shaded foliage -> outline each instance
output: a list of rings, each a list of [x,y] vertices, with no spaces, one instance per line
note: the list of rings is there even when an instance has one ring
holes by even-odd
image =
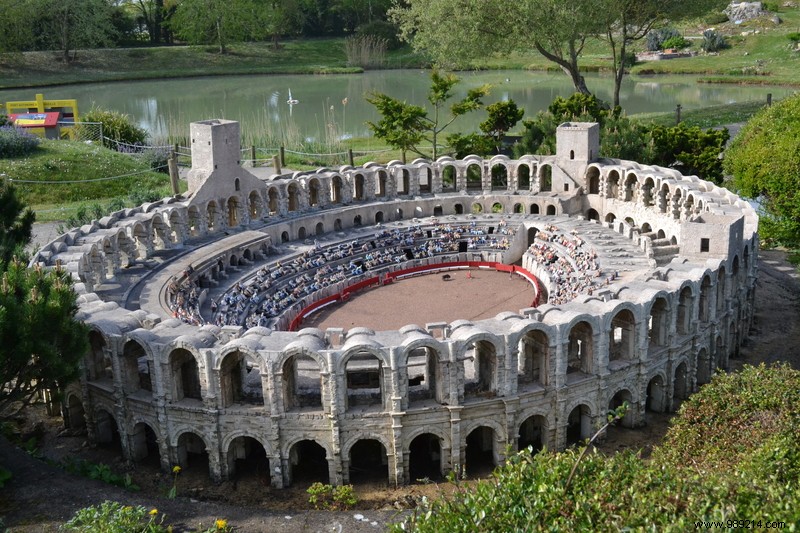
[[[24,256],[23,248],[30,242],[32,234],[32,227],[35,220],[35,213],[22,202],[17,195],[15,187],[0,177],[0,271],[4,270],[6,266],[14,255],[20,257]]]

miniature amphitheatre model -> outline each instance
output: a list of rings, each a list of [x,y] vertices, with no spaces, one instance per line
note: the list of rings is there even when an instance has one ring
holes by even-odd
[[[600,158],[598,125],[568,122],[557,129],[557,155],[426,160],[325,169],[259,179],[240,166],[239,124],[231,121],[211,120],[191,124],[192,162],[188,195],[121,211],[62,236],[39,251],[33,261],[52,267],[59,261],[78,279],[80,318],[90,326],[91,347],[81,381],[67,389],[63,409],[67,426],[87,430],[94,442],[116,442],[130,461],[158,458],[163,469],[175,464],[207,468],[212,480],[227,479],[257,461],[273,487],[286,487],[296,480],[349,483],[367,471],[395,484],[464,469],[475,472],[501,462],[507,446],[559,449],[588,437],[609,410],[627,400],[631,406],[622,423],[633,428],[645,423],[648,412],[670,411],[736,354],[751,325],[757,256],[757,216],[749,205],[725,189],[666,168]],[[353,290],[427,272],[445,273],[468,267],[492,268],[528,278],[539,304],[484,320],[410,324],[393,331],[298,328],[312,310],[347,299]]]

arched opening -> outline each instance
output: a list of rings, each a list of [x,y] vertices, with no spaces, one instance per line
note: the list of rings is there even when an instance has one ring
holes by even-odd
[[[226,355],[220,365],[220,394],[222,407],[228,407],[234,404],[243,404],[264,405],[264,397],[260,363],[252,357],[237,350]]]
[[[363,439],[356,442],[350,449],[349,466],[349,482],[355,484],[369,482],[384,481],[388,481],[388,459],[386,450],[383,444],[379,441],[375,439]]]
[[[613,213],[607,213],[605,217],[605,222],[608,223],[614,223],[614,222],[616,219],[616,215]]]
[[[239,202],[237,197],[230,197],[227,202],[228,218],[228,227],[232,228],[237,226],[240,222],[239,207]]]
[[[320,236],[324,234],[325,230],[324,231],[324,226],[322,222],[320,222],[316,224],[315,229],[315,234],[316,236]]]
[[[195,475],[199,474],[207,476],[210,474],[210,465],[209,456],[205,442],[200,436],[192,432],[185,432],[178,437],[178,442],[176,450],[177,454],[178,464],[187,472]]]
[[[630,428],[634,427],[634,414],[633,412],[634,408],[630,391],[624,389],[615,393],[613,397],[609,401],[608,410],[612,411],[622,406],[626,401],[629,406],[628,410],[620,421],[620,423],[623,427]]]
[[[522,164],[517,169],[517,177],[518,181],[517,188],[520,191],[530,191],[531,186],[530,182],[531,170],[528,165]]]
[[[586,182],[588,186],[588,194],[599,194],[600,190],[600,172],[598,168],[594,166],[592,166],[587,169],[586,176]]]
[[[660,413],[666,411],[666,391],[664,382],[660,375],[657,375],[651,379],[647,387],[647,397],[645,405],[646,410],[650,412],[656,412]]]
[[[476,164],[470,164],[467,168],[466,174],[467,182],[467,191],[479,191],[483,189],[482,180],[482,171],[480,166]]]
[[[345,366],[346,384],[346,410],[381,410],[383,406],[383,368],[382,361],[371,352],[359,352],[352,355],[347,361]]]
[[[268,196],[268,207],[270,215],[276,215],[279,210],[279,198],[278,191],[274,187],[269,189]]]
[[[598,221],[600,220],[600,216],[598,212],[595,209],[591,208],[587,211],[586,216],[587,220],[591,220]]]
[[[705,276],[702,281],[700,290],[699,313],[699,320],[706,322],[711,319],[710,309],[711,289],[711,281],[709,276]]]
[[[123,347],[123,352],[121,361],[123,390],[129,394],[133,393],[139,390],[143,390],[152,392],[151,363],[142,345],[133,340],[129,340]]]
[[[414,217],[417,218],[421,218],[424,216],[424,212],[422,207],[420,206],[418,206],[414,208]]]
[[[353,226],[356,227],[360,227],[362,224],[362,219],[361,215],[356,215],[353,220]]]
[[[691,288],[687,286],[682,289],[679,296],[679,300],[677,312],[676,328],[678,333],[682,335],[687,335],[691,332],[692,315],[693,301]]]
[[[530,247],[535,242],[536,236],[539,232],[538,228],[534,227],[530,227],[527,231],[527,246]]]
[[[711,381],[711,360],[706,348],[702,348],[698,353],[697,360],[697,365],[696,380],[698,386],[703,385]]]
[[[641,233],[644,235],[648,234],[653,232],[653,231],[649,223],[646,222],[642,224],[641,229]]]
[[[651,345],[659,347],[666,346],[667,342],[667,338],[669,315],[667,299],[659,297],[655,301],[651,308],[649,319],[649,341]]]
[[[384,197],[387,195],[386,188],[387,175],[384,170],[380,170],[377,174],[376,179],[376,197]]]
[[[401,187],[399,187],[398,194],[408,195],[411,194],[410,183],[410,171],[406,168],[402,168],[402,174]]]
[[[283,365],[281,376],[285,411],[298,411],[302,410],[317,411],[322,409],[322,369],[316,360],[311,356],[298,354],[287,358]]]
[[[518,450],[521,451],[530,447],[533,454],[540,451],[545,447],[546,421],[545,416],[535,415],[527,418],[521,425],[519,429],[518,442]]]
[[[657,233],[657,239],[664,239],[666,238],[666,234],[663,229],[659,229]]]
[[[673,410],[677,410],[682,402],[688,397],[688,388],[687,381],[688,375],[686,362],[682,362],[678,366],[675,371],[673,386]]]
[[[134,427],[130,437],[131,451],[132,460],[136,462],[144,462],[151,465],[156,466],[160,465],[160,451],[157,436],[151,426],[143,422],[139,422]]]
[[[118,453],[122,454],[122,444],[118,426],[114,417],[107,410],[101,409],[95,413],[95,439],[98,445]]]
[[[483,212],[483,208],[482,204],[476,202],[472,204],[472,213],[474,214],[478,214]]]
[[[218,211],[216,203],[214,201],[210,201],[207,206],[207,211],[206,215],[207,219],[207,229],[210,231],[216,231],[218,224]]]
[[[333,204],[341,204],[343,200],[342,197],[342,187],[343,185],[341,177],[337,175],[332,178],[331,183],[331,200]]]
[[[546,215],[551,216],[557,215],[556,214],[556,210],[555,206],[551,205],[548,205],[546,209]]]
[[[464,398],[490,398],[496,396],[497,386],[497,357],[495,347],[491,342],[481,340],[471,343],[465,352],[463,363],[464,383]]]
[[[652,178],[647,178],[641,188],[642,202],[645,207],[649,207],[653,205],[653,189],[655,188],[655,184]]]
[[[717,315],[719,318],[724,313],[726,306],[726,272],[724,267],[720,266],[717,277],[716,305]]]
[[[151,228],[152,232],[152,240],[153,244],[156,249],[165,249],[169,247],[170,240],[168,227],[160,217],[154,217],[152,220],[152,224]],[[99,257],[97,261],[103,261]]]
[[[301,226],[298,230],[297,235],[298,240],[302,240],[306,239],[307,235],[307,232],[305,227]]]
[[[403,211],[401,208],[397,208],[396,210],[395,219],[398,220],[402,220],[403,218]]]
[[[456,170],[454,166],[450,165],[445,165],[442,170],[442,188],[443,192],[454,192],[456,189]]]
[[[363,201],[366,197],[365,194],[365,185],[364,178],[362,174],[355,174],[355,199]]]
[[[429,433],[424,433],[413,439],[409,447],[409,475],[411,482],[422,480],[426,480],[437,481],[442,479],[442,447],[440,438],[433,434]]]
[[[308,184],[309,200],[309,205],[314,208],[320,204],[320,191],[321,187],[318,179],[311,179]]]
[[[548,353],[548,339],[545,333],[538,330],[532,330],[525,334],[519,341],[518,372],[518,383],[521,390],[530,385],[546,386],[548,373],[547,367]]]
[[[86,423],[85,410],[82,402],[76,394],[70,394],[67,399],[66,406],[65,426],[77,434],[83,434],[86,430]]]
[[[530,209],[530,214],[538,214],[540,213],[540,209],[538,204],[531,204]]]
[[[231,479],[239,481],[255,480],[260,486],[270,486],[271,479],[270,463],[263,445],[256,439],[245,435],[232,440],[228,448],[227,457],[228,474]]]
[[[187,213],[188,219],[188,228],[190,236],[193,237],[199,236],[201,232],[200,223],[200,214],[199,209],[195,206],[190,206]]]
[[[89,340],[89,352],[86,359],[86,368],[89,381],[108,380],[113,380],[113,372],[112,361],[106,350],[106,344],[102,334],[96,331],[90,331],[88,336]]]
[[[198,367],[197,361],[192,353],[184,349],[176,349],[170,354],[169,358],[172,375],[172,389],[173,401],[177,402],[186,399],[201,400],[201,390]]]
[[[491,167],[491,190],[496,191],[508,190],[508,171],[505,165],[496,164]]]
[[[439,217],[443,215],[443,209],[442,205],[435,205],[433,211],[433,216],[435,217]]]
[[[612,170],[608,175],[606,181],[606,197],[614,199],[618,198],[619,194],[619,182],[620,178],[619,174],[616,170]]]
[[[299,188],[296,183],[290,183],[287,189],[288,195],[288,211],[291,212],[298,211],[300,207],[300,203],[299,198],[300,192]]]
[[[235,191],[240,191],[240,182],[239,178],[235,178],[234,183],[235,187]]]
[[[381,223],[384,221],[384,215],[382,211],[378,211],[375,215],[374,219],[376,224]]]
[[[609,361],[626,361],[634,358],[635,342],[635,319],[631,311],[627,310],[622,310],[614,316],[611,322],[611,329],[609,333],[609,342],[610,346],[609,355]]]
[[[592,420],[590,408],[583,404],[575,407],[570,413],[567,421],[566,442],[567,446],[575,445],[591,437],[592,431]]]
[[[285,243],[289,242],[290,238],[289,234],[287,231],[283,231],[281,234],[281,242],[284,243]]]
[[[547,192],[552,191],[552,169],[550,165],[542,165],[540,168],[540,192]]]
[[[520,203],[515,203],[513,206],[513,212],[516,214],[523,214],[524,212],[524,206]]]
[[[335,219],[334,224],[334,231],[341,231],[342,229],[342,223],[341,219]]]
[[[330,482],[329,469],[326,450],[319,444],[312,440],[301,440],[293,445],[289,451],[289,459],[291,471],[292,483],[308,483],[319,482],[326,484]]]
[[[502,213],[504,209],[502,204],[498,202],[494,202],[492,206],[492,213]]]
[[[473,477],[480,477],[489,475],[497,464],[495,448],[495,433],[493,429],[487,426],[479,426],[470,432],[466,437],[465,458],[465,468],[468,476]]]
[[[249,201],[249,215],[251,220],[255,220],[261,217],[262,211],[262,201],[261,197],[257,191],[252,191],[248,197]]]
[[[462,204],[458,203],[454,205],[454,210],[455,214],[460,215],[464,213],[464,209]]]
[[[572,327],[569,335],[567,361],[568,365],[567,370],[567,374],[578,373],[588,374],[592,373],[593,343],[593,333],[591,325],[583,321]]]
[[[423,407],[427,405],[434,405],[443,401],[444,394],[441,377],[441,370],[439,365],[437,352],[430,347],[420,347],[409,351],[406,364],[408,384],[408,395],[409,407]]]
[[[426,167],[420,171],[419,186],[419,190],[421,194],[428,194],[431,192],[432,172],[430,167]]]
[[[637,182],[637,176],[633,173],[629,173],[626,178],[624,186],[624,201],[628,202],[633,201],[634,197],[635,189]]]

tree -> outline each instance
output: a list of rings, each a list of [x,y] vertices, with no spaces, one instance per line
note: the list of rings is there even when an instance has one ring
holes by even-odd
[[[34,46],[36,38],[32,23],[22,23],[19,21],[33,21],[36,16],[36,5],[32,2],[25,2],[18,0],[0,0],[0,53],[15,52],[29,50]]]
[[[470,154],[486,155],[492,153],[501,153],[503,141],[508,131],[515,126],[524,115],[524,110],[520,109],[513,100],[496,102],[486,107],[488,117],[479,126],[481,134],[473,133],[464,135],[457,133],[447,136],[447,142],[454,150],[456,158],[463,158]]]
[[[51,42],[62,50],[62,56],[65,63],[72,59],[70,53],[81,47],[101,46],[109,43],[114,31],[111,21],[112,12],[111,7],[105,0],[43,0],[40,12],[45,14],[42,18],[44,32],[43,37],[47,36]]]
[[[626,68],[630,66],[629,45],[646,37],[653,28],[666,23],[698,17],[717,7],[720,11],[728,3],[715,0],[601,0],[606,5],[596,12],[600,17],[597,22],[603,29],[602,35],[609,44],[612,54],[612,66],[615,80],[612,106],[620,106],[619,95]]]
[[[0,178],[0,270],[4,269],[15,254],[21,257],[25,246],[29,243],[32,235],[32,227],[35,220],[35,213],[24,205],[16,195],[15,187]]]
[[[729,138],[729,131],[725,128],[719,130],[711,129],[704,130],[697,126],[688,127],[684,122],[674,127],[655,126],[650,129],[652,135],[654,152],[652,160],[646,162],[667,167],[675,168],[685,175],[695,175],[718,184],[722,184],[723,172],[721,155]]]
[[[0,416],[10,416],[31,403],[45,390],[57,391],[78,377],[80,362],[88,349],[88,331],[85,325],[74,319],[78,308],[70,274],[60,266],[50,271],[37,267],[28,270],[21,261],[13,259],[3,274],[0,284]]]
[[[800,93],[762,110],[747,122],[734,139],[725,154],[724,170],[733,176],[731,185],[743,196],[758,200],[762,210],[759,232],[766,241],[791,247],[800,247],[800,146],[797,141],[800,136]]]
[[[251,9],[254,4],[248,0],[183,0],[177,7],[169,23],[176,36],[192,44],[200,44],[215,43],[218,47],[220,55],[226,53],[229,42],[245,40],[250,37],[253,20],[253,13]]]
[[[149,40],[151,44],[160,44],[162,37],[162,26],[164,6],[163,0],[133,0],[132,5],[144,22],[148,32]]]
[[[410,42],[417,51],[428,53],[440,66],[462,65],[474,59],[483,59],[492,53],[508,53],[521,50],[528,51],[532,47],[547,59],[553,62],[569,76],[577,92],[589,93],[578,62],[587,38],[599,32],[597,24],[601,0],[584,0],[569,2],[558,0],[522,0],[518,2],[503,0],[410,0],[407,4],[391,9],[391,15],[400,28],[402,38]]]
[[[425,109],[419,106],[411,105],[380,93],[375,93],[366,100],[376,106],[382,118],[378,124],[368,122],[367,124],[377,137],[384,140],[392,146],[402,150],[405,158],[406,151],[412,151],[426,158],[427,154],[421,151],[419,144],[423,139],[432,143],[432,159],[437,159],[439,135],[459,117],[482,106],[482,98],[488,94],[490,86],[486,85],[469,90],[464,98],[452,104],[449,109],[450,117],[443,117],[445,104],[453,97],[453,88],[461,80],[453,74],[441,74],[434,70],[431,74],[431,87],[426,98],[433,107],[433,118],[429,117]]]

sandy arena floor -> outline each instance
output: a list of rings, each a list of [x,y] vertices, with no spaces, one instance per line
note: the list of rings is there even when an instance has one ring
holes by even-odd
[[[449,281],[442,281],[442,273],[426,275],[400,280],[388,285],[363,291],[353,296],[349,302],[330,306],[309,317],[303,322],[302,327],[315,327],[324,330],[330,327],[366,327],[378,331],[397,329],[409,324],[425,325],[430,322],[451,322],[461,319],[473,321],[491,318],[504,311],[517,312],[532,305],[535,295],[534,289],[524,278],[490,270],[474,269],[451,271]],[[469,271],[471,278],[466,277]]]

